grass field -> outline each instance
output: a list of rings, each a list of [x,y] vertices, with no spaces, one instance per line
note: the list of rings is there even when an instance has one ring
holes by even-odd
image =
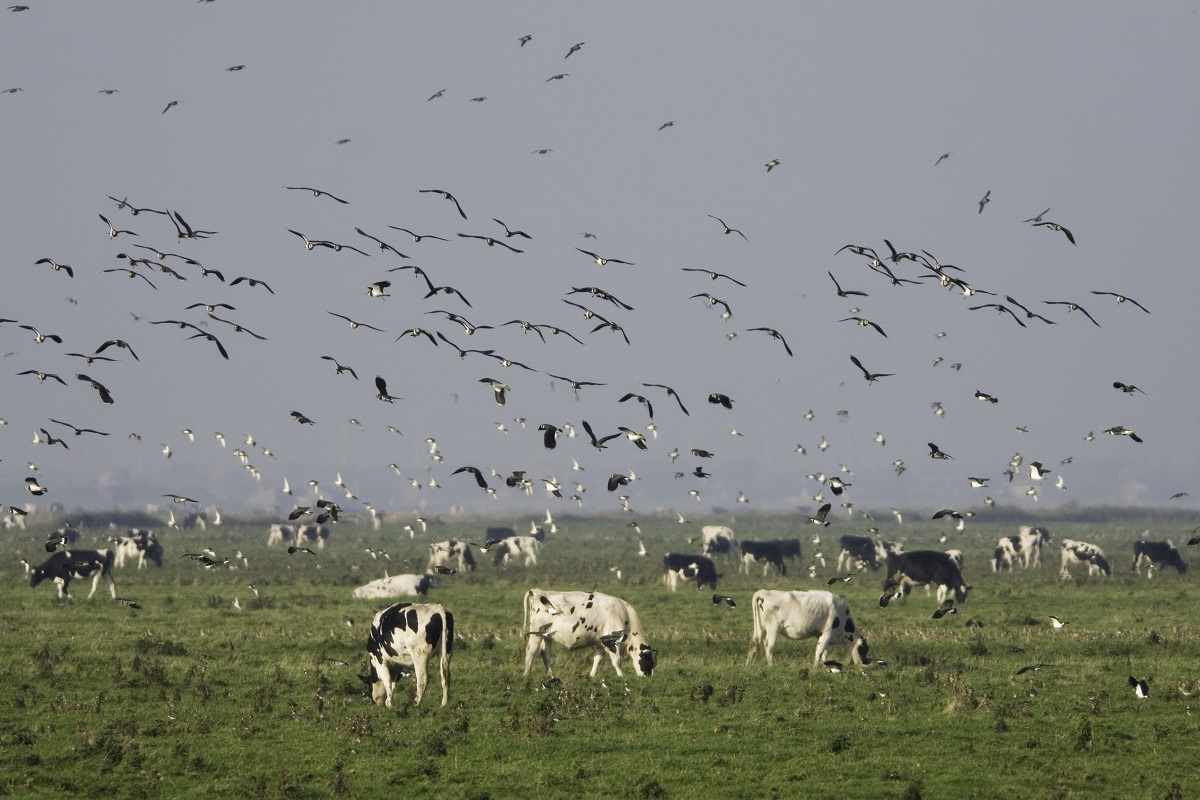
[[[485,561],[474,574],[449,576],[429,596],[454,612],[457,627],[449,708],[439,709],[436,674],[422,708],[411,708],[411,682],[402,682],[393,711],[370,705],[357,674],[366,672],[365,639],[372,614],[387,603],[353,600],[351,589],[378,576],[423,570],[429,540],[342,524],[316,557],[266,547],[266,524],[158,532],[167,552],[163,569],[117,569],[118,594],[142,605],[135,611],[77,583],[72,600],[58,601],[50,584],[30,590],[17,559],[43,560],[44,527],[4,536],[0,604],[0,792],[39,796],[316,798],[320,797],[953,798],[1185,797],[1200,791],[1200,630],[1195,623],[1196,574],[1131,575],[1132,543],[1146,528],[1183,546],[1190,519],[1130,516],[1111,523],[1040,520],[1056,536],[1041,570],[993,575],[987,560],[998,536],[1015,533],[1015,525],[975,524],[942,545],[932,524],[883,525],[886,538],[903,538],[906,549],[960,547],[972,596],[957,615],[931,619],[936,604],[918,588],[906,601],[879,608],[882,573],[863,573],[833,589],[847,599],[881,666],[834,673],[812,667],[814,641],[780,641],[772,669],[760,657],[747,668],[751,593],[757,588],[825,588],[836,561],[839,524],[822,531],[822,544],[788,517],[755,517],[733,526],[741,538],[801,537],[805,559],[785,578],[738,575],[734,562],[723,563],[720,591],[738,600],[738,608],[713,607],[710,592],[664,590],[659,559],[666,550],[686,551],[698,525],[641,521],[642,537],[651,556],[640,560],[626,518],[568,519],[547,539],[537,568],[497,570]],[[546,688],[540,661],[529,678],[522,676],[521,598],[526,588],[587,589],[593,587],[633,602],[660,660],[651,679],[617,678],[605,662],[597,679],[587,678],[591,655],[554,651],[560,686]],[[1111,579],[1058,580],[1058,539],[1083,538],[1103,547],[1116,570]],[[180,554],[208,546],[227,558],[240,548],[249,567],[207,571]],[[484,519],[430,526],[430,538],[481,537]],[[1150,678],[1151,697],[1139,701],[1126,682],[1131,675]],[[811,579],[805,566],[819,549],[829,562]],[[94,546],[108,530],[85,530],[82,546]],[[372,561],[365,547],[387,549],[391,562]],[[1055,631],[1049,613],[1070,621]],[[1018,676],[1021,666],[1047,665]]]

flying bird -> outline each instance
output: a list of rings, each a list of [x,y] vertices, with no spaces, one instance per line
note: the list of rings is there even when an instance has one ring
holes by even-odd
[[[352,329],[356,329],[360,327],[366,328],[380,332],[385,332],[383,330],[368,324],[359,322],[347,316],[330,311],[326,311],[329,314],[347,321]]]
[[[852,355],[851,354],[850,359],[863,373],[864,378],[870,383],[872,383],[882,377],[887,377],[895,374],[889,373],[871,373],[865,368],[856,356]]]
[[[746,329],[747,332],[752,331],[760,331],[765,332],[772,337],[780,341],[783,345],[788,355],[793,357],[793,354],[788,344],[782,335],[775,329],[767,327],[753,327],[755,328]]]
[[[1113,436],[1127,436],[1135,442],[1138,443],[1142,443],[1143,441],[1135,432],[1130,429],[1123,426],[1115,426],[1105,431],[1105,432]]]
[[[730,227],[720,218],[710,214],[706,215],[719,222],[723,229],[723,233],[727,235],[732,233],[736,233],[741,236],[744,240],[749,241],[742,231]]]
[[[865,327],[869,326],[875,329],[878,333],[887,338],[887,335],[884,331],[881,326],[874,322],[862,317],[854,316],[838,320],[841,321],[854,321],[861,327]]]
[[[73,269],[70,265],[64,264],[60,264],[49,258],[42,258],[34,262],[36,264],[49,264],[53,270],[57,271],[61,270],[67,273],[69,277],[74,277]]]
[[[292,410],[290,414],[298,423],[302,425],[306,424],[311,425],[315,424],[314,421],[298,411]]]
[[[310,187],[286,186],[283,188],[290,190],[294,190],[311,191],[315,197],[325,196],[341,204],[349,204],[349,202],[335,196],[323,190]]]
[[[1068,312],[1076,311],[1077,310],[1081,312],[1097,327],[1101,327],[1099,323],[1093,318],[1087,310],[1075,303],[1070,301],[1040,301],[1045,304],[1058,305],[1064,305],[1068,307]]]
[[[1124,393],[1131,394],[1135,392],[1139,392],[1145,395],[1145,392],[1136,386],[1127,384],[1117,381],[1112,384],[1114,388],[1119,390]]]
[[[494,390],[494,398],[497,405],[504,405],[506,401],[506,397],[505,393],[510,390],[510,386],[500,381],[490,378],[481,378],[478,382],[487,384]]]
[[[779,159],[772,159],[771,161],[767,162],[765,166],[768,173],[775,167],[781,163]]]
[[[580,50],[584,46],[585,42],[580,42],[571,46],[568,51],[564,58],[568,58],[574,53]]]
[[[98,393],[103,403],[108,404],[113,404],[114,400],[107,388],[97,381],[84,374],[76,374],[75,377],[79,380],[89,383]]]
[[[984,208],[990,201],[990,190],[988,190],[978,203],[979,209],[978,213],[981,214]]]
[[[417,190],[421,193],[429,193],[440,194],[443,198],[451,201],[455,204],[459,214],[464,220],[468,218],[463,210],[460,203],[450,192],[439,189],[430,189],[428,190]]]
[[[398,397],[392,396],[388,393],[385,379],[380,376],[376,376],[375,383],[378,393],[376,396],[379,400],[390,403],[398,399],[403,399]]]
[[[347,372],[358,381],[358,377],[355,371],[350,367],[339,363],[333,356],[323,355],[320,359],[331,361],[335,366],[335,374],[341,375],[343,372]]]
[[[1150,313],[1146,308],[1135,300],[1119,293],[1104,291],[1096,291],[1094,290],[1090,293],[1098,295],[1107,295],[1115,297],[1118,303],[1124,303],[1127,301],[1136,306],[1148,314]]]
[[[1058,223],[1048,222],[1037,222],[1033,224],[1036,226],[1044,227],[1052,231],[1061,231],[1072,245],[1076,245],[1076,242],[1072,232]]]
[[[840,297],[845,298],[849,296],[861,296],[865,297],[869,295],[865,292],[854,290],[843,290],[836,278],[833,276],[831,271],[827,271],[827,273],[835,285],[837,295]]]
[[[953,457],[942,451],[940,449],[935,443],[931,442],[927,443],[930,450],[929,456],[933,459],[938,459],[942,460],[949,459],[953,459]]]
[[[599,265],[603,266],[609,263],[621,264],[633,266],[632,262],[625,261],[618,259],[602,257],[592,252],[584,250],[580,248],[575,248],[576,250],[589,256]]]
[[[710,279],[715,281],[718,278],[723,278],[745,288],[746,284],[728,275],[718,272],[701,268],[696,268],[682,267],[682,271],[698,272],[706,274]]]

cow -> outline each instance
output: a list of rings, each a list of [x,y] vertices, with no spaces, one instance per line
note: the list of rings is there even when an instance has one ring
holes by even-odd
[[[993,553],[992,566],[993,572],[1008,571],[1012,570],[1014,563],[1019,560],[1018,545],[1018,536],[1000,537]]]
[[[524,535],[522,536],[509,536],[493,546],[495,550],[493,558],[493,566],[507,565],[511,562],[522,558],[524,566],[535,566],[542,542],[534,536]]]
[[[718,574],[714,562],[707,556],[669,553],[664,556],[663,562],[665,571],[664,582],[671,591],[676,591],[679,579],[686,581],[695,580],[698,589],[708,586],[715,591],[717,587]]]
[[[964,562],[964,557],[963,552],[959,549],[951,549],[945,551],[945,554],[951,558],[956,564],[960,570],[963,568]]]
[[[738,544],[732,529],[727,526],[708,525],[701,528],[702,548],[702,555],[709,557],[719,554],[732,554],[737,548]]]
[[[1134,559],[1132,571],[1140,573],[1143,562],[1160,570],[1166,567],[1174,567],[1181,575],[1187,571],[1188,566],[1182,559],[1178,551],[1170,540],[1163,542],[1154,542],[1143,540],[1134,541]],[[1152,572],[1148,569],[1147,575],[1152,577]]]
[[[884,594],[880,600],[881,607],[885,607],[891,598],[906,597],[913,585],[930,584],[937,586],[937,601],[942,604],[952,589],[956,601],[965,602],[970,587],[963,581],[959,567],[952,558],[945,553],[937,551],[913,551],[898,553],[890,553],[886,559],[887,575],[884,585]]]
[[[887,556],[888,550],[882,541],[863,536],[850,535],[842,535],[840,542],[841,550],[838,557],[837,568],[839,572],[846,572],[853,566],[859,569],[867,567],[872,571],[877,571]]]
[[[1032,566],[1041,567],[1041,553],[1043,545],[1051,541],[1051,535],[1047,529],[1043,527],[1020,526],[1015,543],[1023,569],[1027,569]]]
[[[430,543],[430,555],[427,570],[432,571],[439,567],[446,568],[455,568],[461,572],[469,570],[473,571],[477,565],[468,542],[454,539]]]
[[[422,575],[410,574],[404,574],[377,579],[355,589],[352,595],[358,599],[387,599],[408,596],[425,596],[430,588],[439,588],[439,584],[435,575],[428,572]]]
[[[524,618],[523,629],[526,639],[524,674],[529,675],[535,654],[540,653],[548,674],[553,677],[550,655],[551,643],[557,643],[569,650],[591,647],[594,653],[590,676],[595,677],[602,658],[607,654],[618,676],[623,676],[620,664],[624,656],[628,655],[638,676],[650,678],[657,664],[657,651],[649,646],[635,609],[625,600],[602,593],[577,591],[559,592],[531,589],[524,595]]]
[[[802,557],[801,550],[801,541],[798,539],[775,539],[770,542],[778,546],[781,554],[784,558],[794,561]]]
[[[1070,580],[1069,566],[1087,565],[1089,576],[1100,574],[1111,576],[1112,570],[1102,550],[1094,544],[1072,539],[1063,539],[1062,543],[1060,579],[1065,580]]]
[[[295,529],[295,542],[297,546],[302,538],[310,542],[315,542],[318,550],[324,549],[329,533],[328,526],[317,524],[305,524]]]
[[[276,523],[270,526],[267,544],[269,546],[274,546],[278,544],[294,544],[296,539],[296,530],[294,526],[286,524]]]
[[[442,707],[447,707],[450,675],[449,668],[454,636],[453,614],[438,604],[416,604],[404,602],[393,605],[377,613],[372,622],[367,648],[373,673],[361,677],[370,687],[373,702],[392,708],[395,683],[391,666],[412,667],[416,678],[414,705],[420,706],[426,687],[428,675],[428,660],[436,653],[439,657],[439,666],[442,689]]]
[[[58,597],[69,597],[69,584],[74,578],[85,579],[91,577],[93,581],[89,599],[95,594],[101,580],[106,582],[114,599],[116,598],[115,582],[112,575],[113,555],[110,550],[67,550],[58,550],[44,562],[30,571],[30,586],[35,587],[44,580],[51,579],[58,585]]]
[[[126,561],[136,560],[138,570],[145,568],[147,560],[162,568],[163,549],[154,533],[143,529],[134,528],[128,530],[126,537],[117,541],[115,561],[115,566],[124,568]]]
[[[830,645],[837,643],[845,647],[854,663],[863,664],[869,647],[853,620],[848,603],[841,597],[825,590],[797,591],[764,590],[756,591],[752,598],[753,633],[746,664],[750,665],[761,645],[769,666],[773,664],[773,649],[780,633],[791,640],[818,637],[813,666],[819,666],[824,660]]]
[[[739,571],[748,574],[751,563],[762,563],[764,577],[768,572],[773,565],[778,571],[780,575],[786,576],[786,566],[783,560],[783,555],[778,545],[772,542],[743,541],[740,545],[741,559]]]
[[[515,529],[509,527],[487,526],[484,542],[496,540],[497,541],[517,535]]]

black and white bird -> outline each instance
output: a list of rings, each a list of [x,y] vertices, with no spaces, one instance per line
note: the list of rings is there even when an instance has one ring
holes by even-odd
[[[832,507],[831,503],[826,503],[820,507],[814,516],[804,515],[804,519],[811,524],[827,527],[831,524],[827,519],[829,513]]]
[[[718,594],[714,594],[712,597],[712,602],[714,606],[719,606],[723,604],[732,608],[736,607],[736,601],[731,597]]]
[[[1128,679],[1128,683],[1137,698],[1142,699],[1148,699],[1149,693],[1148,679],[1140,679],[1130,676]]]
[[[1127,394],[1131,394],[1135,392],[1139,392],[1145,395],[1145,392],[1135,385],[1126,384],[1118,381],[1112,384],[1114,388],[1119,390]]]
[[[376,376],[375,383],[377,390],[377,399],[385,402],[392,403],[396,400],[402,398],[390,395],[387,390],[387,385],[385,379],[380,376]]]
[[[494,390],[494,398],[497,405],[504,405],[506,401],[506,392],[510,390],[510,386],[502,382],[492,378],[485,378],[479,379],[478,382],[487,384]]]
[[[742,231],[730,227],[720,218],[710,214],[706,215],[719,222],[723,229],[723,233],[727,235],[732,233],[736,233],[741,236],[744,240],[749,241]]]
[[[1115,297],[1118,303],[1123,303],[1128,302],[1136,306],[1147,314],[1151,313],[1143,305],[1129,297],[1115,292],[1101,291],[1096,291],[1094,290],[1090,293],[1097,295],[1107,295]]]
[[[941,450],[935,443],[929,442],[927,444],[930,449],[929,458],[942,460],[947,459],[953,459],[953,457]]]
[[[1118,425],[1106,430],[1105,432],[1113,436],[1126,436],[1128,437],[1137,443],[1142,443],[1143,439],[1138,436],[1134,431],[1126,427]]]
[[[599,265],[604,266],[610,263],[634,266],[633,262],[624,261],[619,259],[602,257],[592,252],[584,250],[580,248],[575,248],[576,250],[589,256]]]
[[[1061,620],[1058,616],[1054,615],[1048,615],[1048,619],[1049,618],[1054,629],[1059,629],[1070,623],[1066,621]]]

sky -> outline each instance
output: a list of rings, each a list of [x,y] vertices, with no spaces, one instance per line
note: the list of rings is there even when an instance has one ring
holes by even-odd
[[[275,2],[30,3],[28,10],[0,12],[0,92],[0,122],[5,240],[0,344],[0,503],[89,509],[164,507],[173,493],[233,512],[285,509],[322,495],[396,516],[472,511],[519,519],[544,507],[560,514],[616,511],[694,517],[819,507],[988,510],[984,499],[1031,512],[1072,504],[1195,508],[1200,499],[1196,297],[1200,294],[1189,224],[1198,218],[1198,9],[1194,3],[780,3],[432,4]],[[968,296],[918,261],[890,261],[886,243],[936,261],[978,293]],[[141,208],[176,212],[205,238],[179,238],[170,217],[120,208],[109,196]],[[582,421],[603,438],[623,427],[646,436],[644,452],[623,435],[593,449]],[[872,247],[899,285],[844,245]],[[416,268],[459,293],[432,296]],[[293,232],[362,250],[307,247]],[[516,469],[533,482],[531,495],[504,483]],[[481,490],[461,466],[478,466],[495,495]],[[572,337],[523,329],[517,320],[558,328]],[[115,402],[107,405],[79,372],[104,385]],[[541,423],[565,430],[546,450]],[[503,407],[484,378],[509,385]],[[374,377],[383,376],[393,403],[378,400]],[[368,285],[385,279],[387,297],[368,297]],[[624,337],[565,299],[621,326]],[[480,326],[471,336],[441,310]],[[821,476],[852,484],[837,497]],[[557,478],[563,498],[547,493],[542,478]],[[22,324],[62,337],[41,343]],[[714,392],[733,399],[731,410],[707,401]],[[1029,477],[1033,460],[1050,472],[1041,482]],[[631,263],[599,264],[579,249]],[[498,219],[533,238],[506,237]],[[610,474],[635,477],[609,493]],[[1042,216],[1073,234],[1028,223]],[[27,476],[50,490],[30,498]],[[594,286],[632,310],[582,290]],[[353,328],[336,313],[381,329]],[[931,459],[929,442],[953,458]]]

